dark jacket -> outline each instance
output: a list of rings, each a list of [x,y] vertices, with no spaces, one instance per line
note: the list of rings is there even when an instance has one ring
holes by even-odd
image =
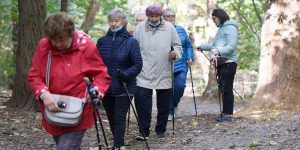
[[[114,96],[118,96],[126,94],[126,93],[122,84],[122,81],[125,82],[128,90],[131,95],[135,93],[137,84],[136,83],[136,76],[141,72],[142,66],[142,59],[139,45],[138,41],[129,34],[126,28],[123,28],[115,33],[109,29],[106,36],[99,38],[97,42],[97,47],[100,54],[105,64],[107,65],[109,74],[111,76],[112,80],[108,93]],[[118,75],[118,68],[123,74],[123,79],[121,80]]]

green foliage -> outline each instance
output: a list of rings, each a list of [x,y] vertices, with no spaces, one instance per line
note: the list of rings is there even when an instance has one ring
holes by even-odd
[[[8,88],[13,82],[13,77],[15,74],[15,65],[13,49],[13,44],[17,41],[12,41],[13,37],[12,36],[12,30],[18,19],[17,6],[17,1],[3,0],[1,1],[0,2],[0,11],[1,9],[0,18],[0,69],[0,88]]]
[[[225,0],[218,0],[217,2],[219,7],[223,8],[228,12],[230,17],[235,20],[239,21],[239,34],[238,47],[239,65],[239,69],[245,69],[254,70],[258,71],[259,64],[260,48],[260,41],[257,37],[257,35],[260,39],[261,25],[259,19],[259,18],[256,14],[254,7],[252,3],[252,0],[233,0],[229,1]],[[264,12],[265,2],[263,1],[259,1],[255,0],[255,4],[256,4],[258,13],[262,16]],[[253,28],[256,33],[252,33],[250,26]],[[245,19],[246,18],[248,22],[248,24]],[[245,18],[243,18],[244,15]]]

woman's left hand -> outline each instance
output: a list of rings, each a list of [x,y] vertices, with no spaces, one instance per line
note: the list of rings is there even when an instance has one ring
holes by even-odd
[[[215,48],[215,49],[212,50],[213,54],[216,56],[220,55],[219,54],[219,50]]]
[[[191,66],[193,62],[192,63],[192,59],[188,59],[187,62],[188,65]]]

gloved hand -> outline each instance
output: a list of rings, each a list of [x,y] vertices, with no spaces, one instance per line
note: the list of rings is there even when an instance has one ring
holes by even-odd
[[[120,80],[124,82],[125,80],[126,82],[128,78],[127,77],[124,72],[119,69],[117,69],[117,76]]]
[[[92,97],[92,102],[94,106],[99,106],[101,102],[102,98],[102,94],[98,91],[96,90],[93,92],[95,92],[93,96]]]

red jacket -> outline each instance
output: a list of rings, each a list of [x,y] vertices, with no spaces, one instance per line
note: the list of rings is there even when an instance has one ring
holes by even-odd
[[[103,62],[94,43],[91,40],[83,31],[76,30],[73,39],[71,50],[63,53],[59,51],[51,45],[50,41],[46,37],[40,40],[36,48],[32,61],[32,65],[28,73],[28,81],[33,92],[38,100],[43,91],[48,91],[51,93],[67,95],[82,98],[84,97],[87,86],[83,78],[86,76],[93,80],[92,82],[95,87],[104,95],[110,85],[111,79],[107,72],[107,68]],[[45,118],[44,113],[45,107],[41,101],[40,107],[43,118],[42,119],[42,123],[45,129],[49,134],[56,135],[62,134],[67,131],[82,130],[90,128],[94,123],[91,106],[89,102],[86,103],[84,109],[81,123],[78,126],[65,128],[54,126],[48,123]],[[52,58],[49,82],[49,88],[46,86],[45,81],[47,57],[50,50],[52,54]]]

